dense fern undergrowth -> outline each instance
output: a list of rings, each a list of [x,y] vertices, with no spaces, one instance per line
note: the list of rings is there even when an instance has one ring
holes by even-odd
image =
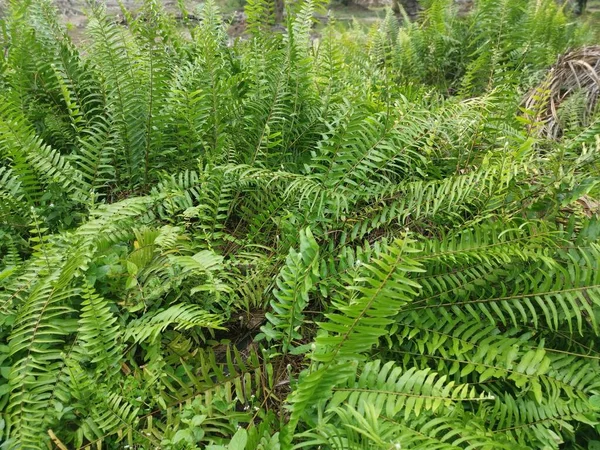
[[[600,447],[600,227],[597,214],[600,113],[581,120],[576,101],[558,108],[564,129],[557,140],[546,140],[521,102],[563,51],[590,43],[590,34],[551,0],[479,0],[469,16],[458,18],[450,1],[430,1],[419,22],[400,24],[392,14],[371,28],[338,29],[333,18],[315,39],[311,17],[325,5],[306,0],[289,6],[285,33],[272,32],[268,1],[248,0],[248,37],[230,43],[216,5],[210,0],[197,13],[201,20],[176,22],[151,0],[122,27],[90,3],[86,40],[74,46],[61,26],[49,0],[13,1],[4,20],[0,61],[0,437],[1,449],[416,449],[596,449]]]

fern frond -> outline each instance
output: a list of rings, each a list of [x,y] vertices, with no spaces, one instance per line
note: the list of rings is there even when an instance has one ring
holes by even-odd
[[[41,184],[49,185],[53,183],[57,184],[72,196],[73,200],[80,201],[86,198],[86,185],[80,175],[60,153],[46,145],[32,132],[30,127],[27,123],[8,102],[4,104],[0,114],[0,151],[4,159],[11,162],[13,173],[17,176],[26,195],[32,201],[39,201],[41,194]]]
[[[215,329],[222,329],[223,319],[216,315],[207,313],[195,305],[177,304],[157,313],[146,315],[137,321],[132,322],[131,326],[127,330],[125,334],[125,338],[132,338],[134,342],[142,342],[148,340],[152,341],[157,339],[159,336],[168,326],[173,325],[175,330],[185,330],[197,327]]]
[[[79,320],[78,335],[78,345],[76,351],[84,361],[95,365],[97,371],[114,376],[116,371],[120,370],[119,363],[123,349],[120,343],[121,331],[117,319],[111,311],[109,302],[96,294],[91,286],[87,285],[83,290],[82,312]]]
[[[478,393],[475,387],[470,387],[466,385],[456,385],[451,381],[447,381],[445,376],[440,376],[426,369],[421,371],[412,368],[405,372],[391,361],[383,365],[378,361],[372,361],[363,366],[357,380],[345,386],[337,386],[333,388],[334,394],[326,408],[333,409],[342,404],[355,408],[360,414],[367,405],[374,405],[388,418],[395,418],[402,412],[405,421],[412,415],[418,417],[422,412],[429,411],[436,413],[439,409],[451,408],[455,402],[467,401],[489,401],[495,398],[484,393]]]
[[[391,319],[398,311],[415,297],[420,286],[408,278],[407,274],[423,271],[411,255],[421,251],[414,247],[414,242],[409,238],[402,240],[398,240],[364,265],[354,286],[348,286],[344,298],[334,300],[335,308],[339,311],[325,314],[328,321],[320,323],[321,328],[331,334],[317,337],[316,342],[317,348],[313,356],[313,360],[328,363],[338,360],[354,359],[369,349],[376,343],[379,337],[386,334],[385,327],[391,323]]]
[[[269,340],[274,340],[282,343],[282,349],[284,353],[293,348],[292,341],[303,338],[298,331],[304,320],[302,312],[307,305],[309,300],[308,295],[319,276],[319,267],[318,263],[319,247],[312,234],[309,228],[300,232],[300,252],[291,249],[286,259],[286,264],[281,270],[276,280],[278,288],[272,293],[276,299],[270,302],[273,313],[264,314],[271,324],[261,328]]]
[[[336,300],[332,303],[339,312],[332,312],[324,315],[329,321],[318,324],[328,333],[317,336],[315,343],[316,349],[311,355],[314,361],[323,362],[306,375],[289,399],[291,413],[290,422],[282,436],[283,442],[290,442],[295,427],[308,405],[326,397],[333,387],[351,374],[346,368],[351,367],[348,363],[362,358],[362,354],[370,349],[386,332],[386,328],[391,322],[391,316],[395,315],[401,307],[412,300],[420,286],[407,278],[406,274],[421,271],[419,265],[410,258],[411,254],[418,253],[419,249],[413,247],[414,241],[407,238],[395,242],[379,254],[364,266],[356,285],[348,287],[347,297]]]

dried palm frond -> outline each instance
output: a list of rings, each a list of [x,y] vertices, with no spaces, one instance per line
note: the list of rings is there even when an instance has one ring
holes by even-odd
[[[585,125],[595,110],[600,94],[600,46],[588,46],[566,53],[560,57],[555,65],[551,67],[544,81],[532,90],[523,101],[528,117],[535,126],[538,134],[554,139],[559,138],[563,133],[565,126],[564,115],[561,115],[561,109],[575,109],[573,105],[576,100],[580,107],[576,109],[577,119],[580,125]]]

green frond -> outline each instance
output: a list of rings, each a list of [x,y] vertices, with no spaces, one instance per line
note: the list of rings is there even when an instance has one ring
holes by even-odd
[[[434,372],[412,368],[405,372],[399,367],[395,367],[392,361],[382,365],[380,360],[366,363],[361,369],[356,381],[347,385],[333,387],[334,394],[326,408],[334,409],[342,404],[355,408],[358,413],[364,413],[363,408],[373,404],[382,414],[391,419],[395,418],[401,413],[407,421],[411,415],[418,417],[421,412],[429,411],[435,413],[441,409],[452,408],[454,402],[469,401],[485,401],[494,400],[494,397],[476,391],[475,387],[470,387],[466,385],[456,385],[451,381],[447,381],[445,376],[439,376]]]
[[[336,311],[325,314],[327,321],[320,324],[321,329],[328,332],[316,338],[316,350],[312,356],[315,361],[329,363],[355,358],[372,347],[380,337],[386,334],[386,328],[392,321],[392,317],[403,307],[415,298],[421,286],[410,279],[406,275],[423,270],[411,255],[421,252],[414,245],[414,241],[407,237],[395,242],[374,257],[367,263],[361,263],[361,269],[354,285],[346,287],[346,292],[341,293],[341,298],[332,299]]]
[[[37,287],[25,300],[15,320],[16,325],[10,335],[9,342],[9,349],[11,357],[15,362],[9,375],[10,394],[7,409],[7,428],[14,441],[20,445],[37,448],[42,438],[41,434],[47,419],[45,413],[57,381],[57,373],[61,367],[64,357],[61,347],[70,331],[74,328],[73,321],[65,318],[72,310],[62,304],[78,293],[71,289],[64,290],[52,286],[53,283],[59,284],[59,275],[55,274]]]
[[[4,160],[8,162],[13,172],[18,179],[28,200],[39,203],[41,195],[41,187],[56,184],[76,200],[84,200],[86,186],[78,172],[63,155],[43,143],[33,132],[23,117],[15,111],[10,102],[5,102],[0,113],[0,154]]]
[[[146,120],[150,120],[145,110],[144,100],[148,92],[143,92],[141,88],[147,83],[139,83],[135,77],[146,75],[139,66],[134,66],[132,62],[135,55],[139,55],[139,50],[129,33],[110,21],[97,6],[88,26],[90,34],[94,40],[91,49],[93,61],[102,76],[106,81],[106,102],[109,113],[113,118],[113,126],[118,131],[115,157],[118,164],[123,167],[123,172],[118,180],[123,177],[127,177],[130,188],[137,188],[146,181],[149,171],[146,148],[148,139],[146,125]]]
[[[290,435],[307,406],[323,397],[351,373],[349,362],[357,360],[377,342],[379,338],[387,333],[386,327],[391,323],[391,317],[397,313],[399,309],[411,300],[420,286],[407,278],[407,274],[423,270],[409,255],[419,252],[411,239],[405,238],[392,244],[362,267],[360,276],[356,278],[357,284],[346,288],[345,298],[333,299],[333,304],[338,311],[325,314],[328,321],[319,324],[321,329],[326,332],[317,336],[315,343],[315,351],[311,354],[313,361],[322,363],[309,372],[289,398],[291,413],[289,431],[283,436],[284,442]]]
[[[114,376],[116,371],[120,370],[119,362],[122,355],[123,347],[120,342],[122,332],[115,316],[111,311],[109,302],[94,292],[93,288],[89,285],[84,287],[82,294],[83,299],[77,337],[78,345],[75,351],[79,353],[83,363],[88,362],[95,365],[96,369]]]
[[[21,186],[21,182],[18,177],[13,174],[13,170],[4,166],[0,170],[0,219],[3,225],[11,222],[13,218],[19,222],[10,224],[14,226],[21,224],[25,225],[30,213],[29,208],[30,204],[26,195]]]
[[[274,3],[267,0],[249,0],[245,5],[244,9],[247,19],[247,23],[248,31],[256,36],[261,36],[268,28],[274,20]]]
[[[194,305],[177,304],[155,314],[145,315],[140,319],[131,323],[125,334],[125,338],[132,338],[134,342],[152,341],[157,339],[162,332],[169,326],[174,325],[174,330],[184,330],[196,327],[215,329],[222,329],[223,320],[219,316],[207,313]]]
[[[192,256],[174,256],[170,258],[173,263],[178,265],[182,268],[183,274],[187,273],[193,275],[202,275],[206,277],[206,282],[191,289],[191,294],[202,291],[215,292],[225,292],[229,291],[228,287],[222,283],[220,279],[215,277],[214,272],[223,271],[222,257],[208,250],[204,250]]]
[[[443,295],[429,296],[414,302],[414,311],[425,311],[431,309],[451,309],[465,319],[469,316],[476,318],[485,317],[492,323],[500,322],[506,325],[531,324],[536,328],[541,325],[555,330],[564,323],[571,331],[575,328],[581,335],[588,326],[596,332],[597,325],[592,309],[596,303],[597,282],[596,263],[589,260],[573,262],[561,258],[550,266],[542,262],[532,265],[537,268],[535,275],[523,273],[520,265],[505,265],[498,273],[490,272],[479,275],[479,279],[488,281],[476,297],[470,296],[473,284],[461,283],[458,277],[452,276],[454,287],[448,286]],[[573,270],[579,277],[576,281],[566,274]],[[455,294],[460,294],[460,300],[456,299]],[[567,268],[560,267],[564,264]],[[465,307],[461,312],[461,306]]]
[[[131,430],[134,429],[137,422],[138,409],[129,403],[116,393],[104,393],[100,391],[96,393],[95,399],[106,408],[97,408],[92,411],[91,420],[88,424],[90,428],[98,430],[100,438],[117,433],[121,435],[121,439],[126,435],[131,434]]]
[[[311,231],[307,229],[300,233],[300,252],[291,249],[286,259],[286,264],[281,270],[275,282],[278,288],[272,292],[276,300],[271,300],[270,305],[273,312],[265,315],[270,324],[261,328],[269,341],[282,342],[282,349],[284,353],[294,348],[292,342],[303,338],[299,331],[304,321],[303,311],[309,303],[309,294],[319,277],[319,267],[318,263],[319,247]]]

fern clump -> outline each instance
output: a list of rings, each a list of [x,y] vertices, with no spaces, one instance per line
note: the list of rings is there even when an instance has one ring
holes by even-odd
[[[522,103],[525,91],[535,92],[535,105],[541,112],[552,108],[543,87],[544,72],[566,49],[590,42],[585,30],[552,0],[480,0],[468,15],[460,17],[449,0],[430,0],[419,21],[399,20],[391,13],[366,31],[357,23],[345,30],[332,20],[316,37],[312,16],[325,5],[311,0],[288,6],[284,33],[273,32],[274,4],[255,0],[247,4],[248,36],[230,40],[217,5],[210,0],[193,15],[182,9],[183,24],[165,12],[157,0],[146,0],[135,16],[127,12],[127,26],[118,25],[97,3],[90,3],[86,40],[75,45],[60,24],[50,0],[12,1],[3,24],[0,76],[0,448],[5,449],[71,448],[256,449],[594,449],[600,440],[600,234],[598,108],[587,108],[585,120],[579,120],[582,95],[560,107],[561,137],[552,140]]]

